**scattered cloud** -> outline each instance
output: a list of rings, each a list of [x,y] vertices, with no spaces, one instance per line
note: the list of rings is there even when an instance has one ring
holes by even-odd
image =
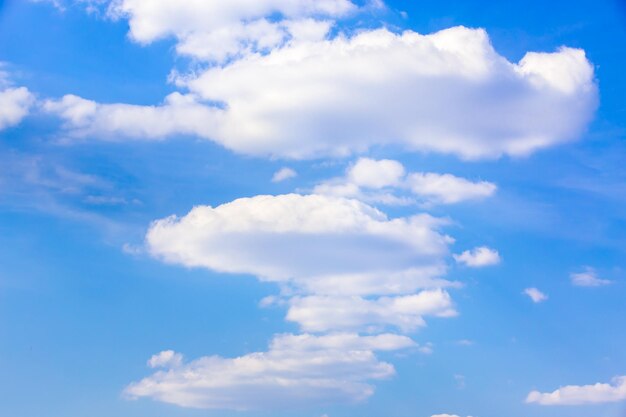
[[[201,74],[176,77],[176,84],[191,91],[188,95],[172,94],[161,106],[133,106],[122,104],[98,104],[69,95],[49,104],[48,109],[65,120],[68,136],[116,139],[162,139],[174,135],[191,134],[212,140],[238,153],[271,157],[300,159],[327,156],[343,156],[366,151],[373,146],[398,145],[410,151],[424,151],[454,154],[466,159],[493,158],[503,155],[526,155],[540,149],[577,139],[591,120],[597,104],[597,91],[592,67],[582,50],[565,48],[553,53],[529,53],[518,63],[509,62],[495,52],[484,30],[457,27],[426,35],[408,31],[396,34],[384,29],[362,31],[353,36],[341,34],[331,39],[289,43],[262,54],[252,54],[222,65],[211,66]],[[151,35],[140,35],[140,30],[130,29],[138,39],[150,40],[169,31],[158,29]],[[172,7],[167,17],[189,7]]]
[[[275,172],[272,178],[272,182],[280,182],[293,178],[297,176],[297,172],[296,171],[292,169],[287,167],[284,167]]]
[[[498,251],[482,246],[483,247],[478,247],[471,250],[467,250],[459,254],[452,255],[457,263],[463,264],[470,267],[481,267],[495,265],[500,263],[501,259]]]
[[[609,383],[598,383],[591,385],[579,386],[573,385],[562,387],[550,393],[542,393],[538,391],[532,391],[527,397],[526,402],[547,406],[566,405],[574,405],[595,404],[626,401],[626,376],[620,377],[616,377]]]
[[[534,288],[526,288],[523,293],[529,297],[534,303],[540,303],[546,301],[548,298],[548,296],[536,288],[532,287]]]
[[[570,274],[571,283],[575,286],[586,287],[597,287],[609,285],[613,282],[612,281],[604,279],[599,278],[595,269],[590,267],[586,267],[584,271]]]
[[[353,165],[349,166],[344,177],[335,178],[321,183],[314,188],[313,193],[320,194],[354,198],[367,202],[395,205],[411,204],[416,196],[420,202],[427,204],[451,204],[469,200],[485,198],[492,195],[497,189],[496,185],[485,181],[475,182],[448,174],[424,173],[407,173],[403,165],[399,161],[385,159],[381,160],[375,160],[367,158],[360,158]]]
[[[193,408],[246,410],[255,409],[280,409],[292,406],[319,405],[331,403],[351,403],[363,401],[373,394],[374,389],[367,381],[389,378],[395,373],[393,365],[377,360],[374,351],[391,351],[413,347],[415,343],[407,337],[389,334],[373,336],[363,336],[342,333],[322,336],[304,335],[279,335],[274,338],[267,352],[258,352],[231,359],[217,356],[204,357],[185,363],[180,355],[168,350],[152,357],[149,366],[166,368],[127,387],[124,393],[131,398],[147,397],[160,401]]]
[[[28,114],[35,101],[34,95],[25,87],[17,87],[15,88],[7,88],[3,90],[0,90],[0,130],[16,125],[22,121]],[[0,82],[0,89],[2,86]]]

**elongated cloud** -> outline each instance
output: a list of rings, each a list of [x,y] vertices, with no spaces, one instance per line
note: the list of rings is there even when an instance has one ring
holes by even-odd
[[[214,66],[197,76],[179,77],[178,84],[190,90],[190,95],[167,100],[163,106],[152,107],[100,104],[85,119],[71,117],[85,104],[74,98],[50,103],[49,109],[66,120],[69,135],[110,139],[131,138],[160,139],[174,135],[191,134],[212,140],[239,153],[297,159],[351,154],[365,151],[373,146],[396,145],[408,150],[447,153],[470,159],[526,155],[539,149],[578,139],[590,120],[597,105],[597,90],[592,67],[582,50],[565,48],[553,53],[529,53],[518,63],[511,63],[494,51],[484,30],[456,27],[428,35],[407,31],[398,35],[384,29],[365,31],[351,37],[341,35],[329,40],[291,42],[262,54],[247,55],[221,66]]]
[[[600,278],[595,270],[590,267],[586,267],[584,271],[570,274],[570,278],[572,285],[580,287],[600,287],[610,285],[612,281]]]
[[[550,393],[542,393],[538,391],[533,391],[527,396],[526,403],[534,403],[547,406],[564,405],[572,405],[595,404],[615,402],[626,400],[626,376],[615,377],[610,383],[598,383],[591,385],[580,386],[572,385],[560,388]]]
[[[342,276],[346,276],[348,285],[358,277],[366,281],[374,274],[380,277],[403,279],[409,276],[439,269],[447,252],[450,238],[437,232],[440,221],[427,215],[418,215],[406,218],[389,219],[381,212],[359,201],[326,196],[289,194],[276,196],[262,196],[240,199],[217,207],[199,206],[182,218],[170,217],[154,222],[145,238],[151,254],[167,261],[193,267],[202,267],[221,272],[253,274],[263,280],[287,283],[292,282],[313,289],[317,281],[334,282],[335,289],[341,292]],[[394,287],[403,292],[409,289],[400,284]],[[409,283],[419,284],[419,280],[412,279]]]
[[[335,178],[321,183],[314,187],[313,193],[354,198],[367,202],[381,203],[388,205],[401,205],[416,202],[431,204],[451,204],[471,200],[479,200],[493,195],[498,187],[494,184],[486,181],[473,182],[467,179],[448,174],[443,174],[416,172],[407,174],[405,168],[400,162],[386,159],[382,160],[375,160],[368,158],[360,158],[347,169],[344,177]]]
[[[297,297],[290,300],[290,306],[287,316],[287,320],[299,323],[304,331],[318,332],[342,330],[358,331],[365,328],[369,330],[382,329],[388,326],[394,326],[404,331],[411,331],[425,325],[424,316],[453,317],[457,315],[450,296],[445,290],[426,290],[414,295],[395,297],[385,297],[375,300],[369,300],[358,297],[345,297],[321,296]]]
[[[293,406],[317,405],[331,403],[350,403],[363,401],[374,393],[374,389],[367,381],[389,378],[395,373],[393,365],[377,360],[374,351],[392,351],[416,346],[412,340],[403,336],[387,334],[366,337],[343,333],[323,336],[301,335],[280,335],[274,338],[268,351],[253,353],[231,359],[217,356],[205,357],[186,363],[171,358],[181,356],[170,351],[163,352],[154,356],[150,361],[150,366],[165,368],[150,376],[128,386],[125,391],[126,395],[132,398],[148,397],[160,401],[193,408],[249,410],[254,409],[278,409]]]

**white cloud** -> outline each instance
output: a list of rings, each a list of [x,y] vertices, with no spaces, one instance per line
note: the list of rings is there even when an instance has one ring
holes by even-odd
[[[154,355],[149,359],[148,364],[151,368],[175,368],[181,366],[183,361],[183,357],[182,355],[171,350],[166,350],[168,351],[163,351],[158,354]]]
[[[0,90],[0,130],[16,125],[25,117],[28,115],[30,109],[36,100],[33,95],[26,87],[19,87],[15,88],[7,88],[3,90]]]
[[[128,19],[130,28],[129,35],[134,41],[145,44],[167,37],[174,37],[177,41],[176,49],[178,53],[203,60],[221,62],[230,58],[271,49],[290,41],[324,39],[331,26],[329,19],[342,17],[357,10],[356,6],[348,0],[233,0],[226,2],[218,0],[193,1],[181,2],[174,0],[114,0],[109,8],[109,16]]]
[[[297,172],[296,171],[292,169],[287,167],[284,167],[279,170],[275,172],[272,178],[272,182],[281,182],[291,178],[293,178],[297,176]]]
[[[442,222],[425,214],[403,218],[389,219],[381,212],[359,201],[325,196],[288,194],[276,196],[259,196],[239,199],[217,207],[198,206],[181,219],[173,216],[154,222],[147,233],[146,240],[150,253],[166,261],[192,267],[202,267],[221,272],[253,274],[263,280],[294,284],[301,288],[314,289],[319,286],[345,294],[342,279],[346,278],[347,288],[353,288],[355,282],[371,283],[365,286],[379,293],[380,284],[370,282],[377,276],[384,282],[389,279],[403,280],[408,278],[408,282],[386,282],[387,292],[416,290],[411,285],[425,284],[432,287],[435,272],[443,270],[443,261],[448,252],[447,246],[451,239],[436,230]]]
[[[403,165],[397,161],[384,159],[382,160],[375,160],[367,158],[360,158],[347,172],[347,179],[352,183],[361,187],[377,189],[390,186],[398,186],[405,175],[405,170]]]
[[[580,386],[573,385],[562,387],[551,393],[542,393],[537,391],[533,391],[527,396],[526,403],[534,403],[547,406],[564,405],[577,405],[606,403],[622,401],[626,400],[626,376],[621,376],[613,379],[610,384],[604,383],[597,383],[592,385]]]
[[[376,146],[396,145],[412,151],[427,151],[453,154],[470,159],[526,155],[536,150],[577,139],[592,118],[597,102],[597,90],[592,67],[582,50],[565,48],[553,53],[529,54],[518,63],[512,63],[496,53],[484,31],[458,27],[423,36],[411,31],[396,35],[384,29],[361,32],[353,37],[339,35],[332,39],[307,42],[292,42],[263,54],[250,54],[221,66],[211,66],[204,73],[178,78],[178,84],[207,102],[203,104],[196,96],[177,97],[187,105],[180,112],[181,103],[152,107],[130,106],[118,104],[96,105],[90,117],[76,122],[68,111],[58,111],[73,135],[157,139],[177,134],[193,134],[212,140],[238,153],[285,158],[306,158],[355,154]],[[151,26],[147,19],[147,35],[139,29],[131,29],[137,38],[150,40],[171,30]],[[172,10],[170,20],[177,23],[178,11]],[[207,103],[223,104],[212,107]]]
[[[459,254],[452,255],[457,263],[463,264],[470,267],[481,267],[499,264],[501,260],[498,251],[482,246],[483,247],[478,247],[471,250],[467,250]]]
[[[188,135],[210,136],[211,128],[219,116],[219,111],[214,108],[208,107],[198,103],[195,97],[178,93],[171,93],[161,106],[145,106],[122,104],[101,104],[72,95],[67,95],[59,100],[49,100],[45,102],[43,108],[50,113],[56,114],[65,121],[65,126],[70,129],[73,137],[96,137],[109,140],[123,140],[127,137],[157,139],[163,139],[173,134]]]
[[[425,197],[431,201],[446,204],[450,204],[473,199],[480,199],[491,196],[496,190],[496,185],[487,181],[474,182],[448,174],[422,173],[414,173],[409,176],[407,180],[413,192],[417,195]]]
[[[374,300],[370,300],[359,297],[315,296],[301,297],[295,297],[290,300],[287,320],[297,322],[301,327],[303,331],[316,332],[322,332],[342,330],[356,331],[365,328],[371,331],[383,329],[388,326],[395,326],[406,332],[412,331],[426,324],[422,316],[453,317],[457,315],[450,296],[446,291],[439,289],[423,291],[417,294],[397,297],[384,297]]]
[[[523,293],[529,297],[535,303],[540,303],[546,301],[548,298],[548,296],[536,288],[526,288]]]
[[[147,397],[160,401],[187,407],[245,410],[254,409],[274,409],[292,406],[316,405],[341,402],[348,403],[363,401],[373,394],[374,389],[367,381],[389,378],[395,373],[393,365],[377,360],[374,351],[390,351],[414,347],[415,343],[407,337],[388,334],[364,337],[353,334],[336,334],[320,336],[303,335],[276,335],[267,352],[258,352],[231,359],[217,356],[204,357],[187,363],[174,363],[172,367],[161,371],[128,386],[124,393],[131,398]],[[167,352],[154,357],[177,355]],[[167,367],[170,363],[158,363]]]
[[[407,174],[404,167],[400,162],[392,160],[375,160],[367,158],[360,158],[346,170],[345,176],[329,180],[315,186],[313,192],[319,194],[357,198],[363,201],[379,203],[390,205],[397,204],[411,204],[415,195],[422,203],[433,204],[452,204],[468,200],[485,198],[493,194],[497,188],[495,184],[486,181],[474,182],[448,174],[424,173],[411,173]]]
[[[599,278],[596,271],[592,267],[587,267],[583,272],[573,273],[570,276],[571,281],[574,286],[587,287],[596,287],[610,285],[612,281],[604,279]]]

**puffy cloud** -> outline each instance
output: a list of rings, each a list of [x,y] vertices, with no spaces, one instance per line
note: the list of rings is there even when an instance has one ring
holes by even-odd
[[[361,158],[347,169],[345,177],[335,178],[317,185],[313,191],[318,194],[330,195],[357,198],[363,201],[387,204],[411,204],[414,195],[422,202],[430,204],[451,204],[474,199],[481,199],[492,195],[497,189],[496,185],[487,181],[474,182],[448,174],[424,173],[411,173],[407,175],[404,167],[400,162],[392,160],[375,160],[367,158]]]
[[[478,247],[471,250],[467,250],[459,254],[452,255],[457,263],[463,264],[470,267],[481,267],[495,265],[500,263],[501,259],[498,251],[482,246],[483,247]]]
[[[290,40],[314,40],[323,39],[329,30],[332,23],[328,19],[341,17],[355,11],[357,7],[348,0],[236,0],[227,2],[214,0],[180,2],[175,0],[114,0],[109,8],[109,16],[128,19],[130,28],[129,35],[134,41],[145,44],[167,37],[175,37],[177,41],[176,49],[178,53],[204,60],[221,62],[235,56],[262,51],[279,46]]]
[[[536,288],[532,287],[534,288],[526,288],[523,293],[529,297],[534,303],[540,303],[546,301],[548,298],[548,296]]]
[[[3,90],[0,90],[0,130],[18,124],[22,119],[28,115],[30,109],[36,100],[33,95],[26,87],[19,87],[15,88],[7,88]],[[2,87],[2,81],[0,78],[0,87]]]
[[[581,49],[562,48],[554,53],[529,53],[518,63],[511,63],[494,51],[484,30],[456,27],[427,35],[421,35],[411,31],[395,34],[385,29],[363,31],[352,37],[339,35],[331,39],[303,42],[291,42],[262,54],[249,54],[223,65],[211,66],[199,75],[179,77],[177,83],[195,95],[185,99],[187,107],[182,112],[168,101],[162,106],[150,107],[128,106],[119,104],[97,105],[95,113],[78,123],[67,113],[59,112],[74,136],[87,134],[155,139],[180,133],[197,135],[212,140],[238,153],[286,158],[306,158],[347,155],[365,151],[373,146],[399,146],[408,150],[447,153],[470,159],[526,155],[536,150],[577,139],[592,117],[597,104],[597,92],[592,66]],[[140,39],[149,40],[168,33],[172,28],[153,27],[146,19],[146,32],[135,28],[131,17],[131,32]],[[177,10],[172,10],[168,20],[185,22]]]
[[[183,359],[182,355],[171,350],[166,350],[168,351],[163,351],[158,354],[154,355],[149,359],[148,364],[151,368],[172,368],[179,367],[182,363]]]
[[[610,384],[606,383],[597,383],[592,385],[580,386],[573,385],[562,387],[550,393],[542,393],[538,391],[533,391],[527,396],[526,403],[534,403],[547,406],[562,405],[577,405],[606,403],[622,401],[626,400],[626,376],[621,376],[613,379]]]
[[[612,281],[604,279],[599,278],[596,271],[592,267],[587,267],[584,271],[576,273],[572,273],[570,276],[571,281],[574,286],[587,287],[596,287],[610,285]]]
[[[384,297],[374,300],[370,300],[358,297],[314,296],[292,298],[289,302],[290,306],[287,316],[287,320],[299,323],[303,331],[320,332],[343,330],[359,330],[367,327],[370,331],[384,328],[388,326],[395,326],[407,332],[425,325],[423,316],[452,317],[457,315],[450,296],[446,291],[439,289],[423,291],[413,295],[394,297]]]
[[[297,175],[296,171],[292,169],[287,167],[284,167],[279,170],[275,172],[272,178],[272,182],[281,182],[288,179],[296,177]]]
[[[304,335],[280,335],[275,337],[267,352],[258,352],[231,359],[217,356],[205,357],[186,363],[177,363],[127,387],[125,392],[130,398],[148,397],[156,400],[186,407],[230,409],[238,410],[283,408],[295,405],[299,406],[343,402],[349,403],[362,401],[369,397],[375,390],[367,381],[388,378],[394,374],[394,366],[376,359],[374,351],[390,351],[414,347],[415,343],[407,337],[389,334],[373,336],[359,336],[355,334],[337,334],[318,336]],[[172,356],[168,351],[154,356]]]
[[[424,214],[403,218],[390,219],[381,212],[359,201],[326,196],[289,194],[276,196],[259,196],[241,199],[216,207],[198,206],[181,219],[173,216],[154,222],[147,233],[146,240],[150,253],[169,262],[195,267],[203,267],[222,272],[252,274],[263,280],[295,284],[301,288],[331,287],[342,293],[342,277],[346,278],[347,288],[353,288],[355,282],[369,282],[374,277],[403,279],[409,277],[409,283],[389,283],[388,292],[409,290],[411,285],[428,284],[433,285],[434,272],[442,270],[443,259],[448,253],[447,245],[452,240],[436,230],[442,221]],[[380,285],[372,284],[368,286],[378,294]]]

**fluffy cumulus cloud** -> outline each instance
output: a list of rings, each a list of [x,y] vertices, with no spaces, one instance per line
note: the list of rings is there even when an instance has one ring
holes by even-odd
[[[303,335],[279,335],[274,338],[268,351],[249,354],[235,358],[225,358],[217,356],[204,357],[188,362],[169,360],[176,355],[170,351],[162,352],[151,359],[150,366],[163,368],[152,375],[128,386],[124,392],[131,398],[147,397],[160,401],[193,408],[249,410],[247,409],[275,409],[295,406],[358,402],[367,399],[375,390],[367,381],[389,378],[395,372],[392,365],[378,360],[375,355],[375,351],[392,351],[416,346],[412,340],[404,336],[385,334],[374,336],[359,336],[355,334],[339,333],[323,336]]]
[[[127,388],[127,394],[133,397],[147,397],[188,407],[239,409],[359,401],[368,397],[374,390],[366,381],[392,376],[394,368],[377,360],[372,352],[414,346],[418,351],[432,352],[430,344],[420,347],[405,336],[378,333],[393,329],[403,332],[411,332],[425,325],[427,317],[454,317],[457,313],[448,289],[459,285],[441,278],[446,274],[445,262],[452,239],[438,230],[445,222],[424,214],[390,219],[380,211],[358,200],[332,196],[290,194],[244,198],[215,207],[198,206],[182,217],[170,217],[153,222],[146,236],[146,247],[151,254],[168,262],[222,272],[254,275],[262,280],[278,283],[282,290],[280,296],[264,299],[261,306],[279,305],[287,308],[287,320],[297,323],[306,334],[276,337],[267,352],[251,354],[232,359],[206,357],[185,364],[180,355],[168,350],[150,358],[149,366],[166,368]]]
[[[110,17],[127,19],[130,27],[129,35],[134,41],[145,44],[167,37],[174,37],[177,41],[177,53],[203,60],[219,62],[248,53],[261,52],[281,45],[288,41],[315,40],[324,39],[332,23],[331,19],[341,18],[356,11],[358,7],[348,0],[237,0],[225,2],[220,0],[190,1],[182,2],[175,0],[113,0],[109,6],[108,13]]]
[[[548,298],[548,296],[538,289],[533,287],[531,288],[526,288],[523,293],[529,297],[534,303],[540,303],[546,301]]]
[[[542,393],[538,391],[532,391],[527,397],[526,402],[547,406],[596,404],[622,401],[626,401],[626,376],[615,377],[610,383],[598,383],[591,385],[579,386],[573,385],[562,387],[550,393]]]
[[[0,130],[16,125],[21,122],[23,118],[27,116],[35,101],[34,95],[25,87],[14,87],[11,82],[9,73],[3,70],[4,64],[0,61]]]
[[[396,204],[412,204],[416,198],[420,203],[431,204],[451,204],[469,200],[479,200],[492,195],[498,189],[495,184],[485,181],[473,182],[467,179],[454,176],[450,174],[424,173],[411,173],[407,174],[405,168],[400,162],[392,160],[375,160],[368,158],[361,158],[347,169],[344,177],[335,178],[318,184],[313,191],[318,194],[330,195],[354,198],[364,201],[391,205]]]
[[[330,39],[290,42],[261,54],[249,54],[221,65],[213,65],[201,74],[178,77],[177,83],[191,92],[184,100],[188,111],[175,112],[177,103],[151,107],[127,106],[118,104],[98,105],[88,118],[72,119],[73,107],[85,106],[81,101],[62,99],[56,112],[66,120],[70,135],[156,139],[178,134],[194,134],[217,142],[239,153],[287,158],[304,158],[345,155],[364,151],[373,146],[396,145],[409,150],[448,153],[471,159],[497,157],[501,155],[526,155],[538,149],[577,139],[590,121],[597,103],[597,90],[592,66],[582,50],[566,48],[550,53],[529,53],[518,63],[509,62],[494,50],[484,30],[456,27],[427,35],[408,31],[398,34],[383,29],[362,31],[353,36],[338,35]],[[146,117],[125,117],[121,108]],[[160,29],[154,33],[169,33]]]
[[[484,267],[499,264],[501,260],[499,252],[485,246],[481,246],[471,250],[467,250],[459,254],[453,255],[456,262],[471,267]]]
[[[570,274],[570,278],[571,282],[574,286],[585,287],[597,287],[609,285],[613,282],[612,281],[600,278],[594,268],[586,267],[584,271]]]
[[[408,283],[390,285],[387,292],[416,290],[405,286],[426,284],[432,277],[434,271],[440,271],[451,239],[437,230],[442,221],[424,214],[403,218],[389,219],[384,213],[356,200],[316,195],[289,194],[276,196],[259,196],[241,199],[216,207],[198,206],[182,218],[173,216],[154,222],[147,233],[146,241],[151,254],[167,261],[193,267],[203,267],[222,272],[252,274],[263,280],[295,284],[307,288],[315,288],[317,282],[335,287],[328,290],[342,292],[343,276],[348,289],[354,286],[355,281],[369,282],[373,276],[401,279],[408,278]]]

